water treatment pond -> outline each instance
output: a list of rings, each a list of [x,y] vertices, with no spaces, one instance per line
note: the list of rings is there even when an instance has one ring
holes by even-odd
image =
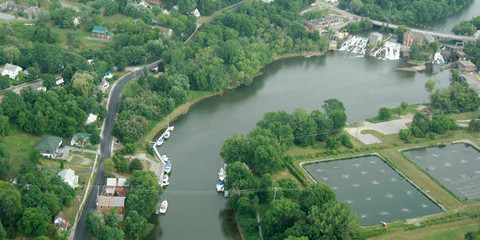
[[[446,186],[461,198],[472,199],[480,199],[480,153],[474,148],[467,144],[454,144],[445,146],[425,148],[405,151],[404,153],[421,168],[428,173],[434,178]]]
[[[315,180],[330,187],[336,194],[339,201],[346,201],[349,205],[352,211],[359,217],[361,225],[366,226],[378,224],[382,221],[390,221],[414,218],[441,212],[441,208],[421,192],[380,158],[376,156],[368,156],[349,159],[343,159],[313,163],[304,165],[304,167]]]

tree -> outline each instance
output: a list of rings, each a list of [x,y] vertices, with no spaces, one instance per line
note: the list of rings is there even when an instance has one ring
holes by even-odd
[[[56,80],[54,75],[50,74],[43,74],[41,78],[43,79],[43,81],[42,85],[48,90],[52,89],[51,88],[56,86]]]
[[[378,119],[383,121],[388,120],[390,119],[392,114],[391,115],[391,110],[387,108],[383,107],[379,109],[378,118]]]
[[[469,124],[468,127],[469,131],[476,132],[480,132],[480,120],[476,119],[472,119]]]
[[[429,79],[425,84],[425,90],[430,94],[432,94],[433,90],[434,91],[436,83],[433,79]]]
[[[22,219],[22,223],[23,229],[26,235],[30,237],[35,237],[45,235],[47,232],[47,227],[48,223],[47,221],[47,217],[36,208],[26,208],[23,215]]]
[[[116,154],[112,159],[115,165],[115,168],[120,172],[127,172],[129,168],[128,164],[128,160],[123,156],[120,154]]]
[[[134,143],[126,143],[124,148],[123,150],[124,154],[134,154],[136,149],[136,147]]]
[[[262,220],[262,224],[265,230],[265,235],[270,238],[275,235],[284,231],[288,228],[292,226],[301,213],[300,212],[300,208],[298,204],[288,199],[278,199],[273,202],[272,208],[268,210],[265,214],[264,218]]]
[[[5,47],[3,50],[4,61],[7,62],[12,63],[18,61],[21,55],[21,54],[18,48],[14,46],[7,46],[9,47]]]
[[[1,221],[0,222],[0,240],[2,240],[6,238],[7,234],[7,233],[4,228],[4,227]]]
[[[316,184],[308,187],[300,194],[299,203],[302,210],[302,211],[307,212],[311,209],[312,206],[322,207],[324,204],[330,201],[335,200],[335,193],[329,188],[325,185],[320,184]]]
[[[313,145],[315,142],[317,130],[317,124],[312,118],[305,110],[301,109],[296,109],[292,115],[294,121],[296,125],[294,131],[295,138],[294,142],[301,146],[305,147],[306,146]]]
[[[361,0],[352,0],[350,3],[350,9],[355,13],[357,13],[361,11],[363,7],[363,4]]]
[[[147,219],[151,217],[155,210],[158,202],[162,193],[162,188],[159,186],[157,177],[151,172],[134,171],[132,176],[127,181],[128,186],[134,191],[127,192],[127,198],[126,202],[127,216],[133,211],[135,211],[142,217]]]
[[[19,191],[11,185],[7,185],[7,187],[0,189],[0,202],[3,204],[0,204],[0,218],[4,226],[7,230],[10,237],[14,236],[16,235],[17,223],[21,218],[23,210],[22,202],[21,199],[21,195]]]
[[[0,76],[0,90],[6,89],[6,88],[10,87],[10,81],[9,77],[5,76]]]
[[[420,113],[416,113],[413,118],[412,123],[410,127],[410,129],[412,133],[415,137],[424,137],[426,133],[428,133],[430,130],[430,119],[424,114]]]
[[[137,211],[130,211],[128,215],[125,220],[125,234],[128,239],[139,239],[149,234],[149,232],[153,229],[153,225],[147,221],[144,217],[140,216]]]
[[[334,132],[340,132],[346,124],[347,118],[345,111],[345,109],[342,102],[336,99],[329,99],[324,101],[323,108],[325,111],[327,117],[332,123],[332,125]]]
[[[73,85],[72,84],[73,89],[77,91],[77,93],[87,98],[92,97],[96,87],[95,88],[94,80],[93,76],[88,73],[83,73],[77,72],[73,75],[72,79]]]
[[[334,137],[329,137],[326,142],[327,149],[331,150],[335,150],[341,147],[341,142],[338,138]]]
[[[412,131],[411,133],[410,129],[402,129],[399,131],[399,135],[400,139],[401,139],[407,142],[409,141],[412,135]]]
[[[9,118],[7,116],[1,115],[0,116],[0,136],[7,136],[9,132],[10,128]]]
[[[143,165],[142,164],[138,158],[135,158],[130,164],[129,169],[132,173],[135,170],[141,170],[143,169]]]
[[[395,34],[396,34],[399,40],[399,42],[403,42],[403,38],[405,33],[406,32],[410,29],[404,25],[399,25],[395,30]]]

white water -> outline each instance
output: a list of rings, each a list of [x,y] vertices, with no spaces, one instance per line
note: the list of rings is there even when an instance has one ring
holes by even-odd
[[[392,60],[396,60],[400,59],[400,56],[401,44],[387,41],[387,42],[372,54],[372,56],[377,57],[382,57],[383,59]]]
[[[436,52],[434,56],[434,59],[432,63],[435,64],[445,64],[445,60],[442,54],[440,53],[442,52]]]
[[[368,42],[368,38],[355,36],[352,36],[343,43],[339,50],[342,51],[346,51],[363,55],[366,53],[367,44]]]

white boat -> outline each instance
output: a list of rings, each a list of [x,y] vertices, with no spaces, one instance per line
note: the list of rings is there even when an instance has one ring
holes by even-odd
[[[164,183],[168,183],[169,178],[168,175],[164,175],[162,182]]]
[[[226,173],[223,167],[221,167],[219,173],[218,171],[218,176],[220,181],[224,181],[226,177]]]
[[[170,131],[167,130],[164,134],[163,137],[166,139],[168,139],[170,135]]]
[[[169,162],[168,161],[165,165],[165,173],[168,174],[171,170],[171,163]]]
[[[159,138],[156,143],[156,146],[161,146],[163,143],[163,139],[161,138]]]
[[[174,130],[174,126],[170,126],[166,129],[169,131],[173,131]]]
[[[169,158],[165,155],[162,155],[161,157],[164,162],[169,162]]]
[[[168,206],[168,204],[167,200],[163,200],[165,201],[161,201],[163,202],[161,203],[159,212],[162,214],[165,214],[167,210]]]
[[[223,192],[224,190],[224,185],[222,181],[218,181],[216,185],[216,188],[217,192]]]

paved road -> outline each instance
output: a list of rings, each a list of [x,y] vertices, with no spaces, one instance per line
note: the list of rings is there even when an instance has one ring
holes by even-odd
[[[92,186],[89,190],[88,196],[76,229],[74,233],[74,240],[86,240],[88,233],[85,222],[88,212],[96,209],[97,190],[99,186],[105,185],[105,180],[104,173],[100,167],[103,161],[111,156],[112,150],[112,133],[116,115],[118,108],[118,102],[121,91],[127,82],[139,75],[143,69],[142,68],[125,76],[118,80],[118,82],[112,91],[110,101],[108,105],[108,114],[105,122],[105,126],[102,137],[100,161],[98,163],[96,171],[96,176]],[[157,66],[159,62],[164,60],[159,60],[147,66],[147,69],[151,70]]]

